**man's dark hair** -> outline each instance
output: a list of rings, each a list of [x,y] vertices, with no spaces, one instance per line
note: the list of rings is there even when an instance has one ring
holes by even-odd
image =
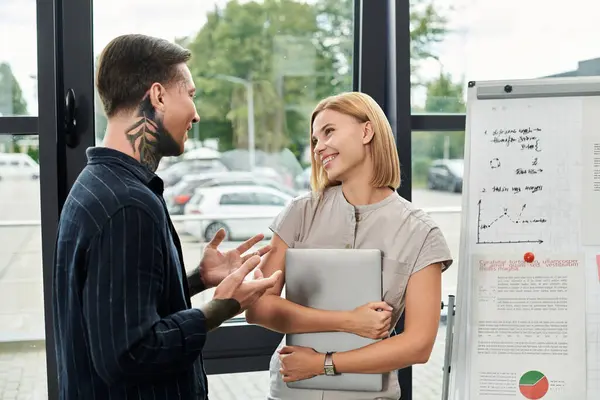
[[[154,37],[138,34],[129,34],[120,36],[112,40],[103,50],[99,58],[96,81],[98,92],[103,105],[106,116],[110,118],[119,112],[134,109],[141,101],[153,83],[157,82],[167,86],[177,81],[180,77],[177,66],[182,63],[186,63],[191,57],[190,51],[166,40]]]

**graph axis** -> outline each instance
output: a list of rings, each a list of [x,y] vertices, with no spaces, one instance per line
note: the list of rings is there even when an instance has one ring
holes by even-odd
[[[476,244],[517,244],[532,243],[543,244],[543,239],[531,240],[508,240],[486,241],[482,241],[480,236],[481,230],[481,207],[482,199],[479,199],[477,203],[478,210],[477,217],[477,237]]]

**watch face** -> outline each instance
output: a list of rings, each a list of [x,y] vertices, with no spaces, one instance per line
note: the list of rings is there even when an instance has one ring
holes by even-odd
[[[334,375],[334,370],[332,366],[325,366],[325,371],[326,375]]]

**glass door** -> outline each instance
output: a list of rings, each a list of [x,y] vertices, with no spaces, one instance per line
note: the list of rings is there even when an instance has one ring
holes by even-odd
[[[47,398],[47,372],[45,352],[46,334],[44,300],[44,272],[42,258],[43,237],[41,204],[48,197],[43,194],[51,168],[44,172],[40,166],[43,162],[40,152],[40,141],[38,101],[40,97],[38,68],[40,56],[44,54],[38,38],[48,34],[50,29],[48,9],[37,9],[35,0],[0,1],[0,34],[5,40],[0,41],[0,384],[0,398],[25,398],[38,399]],[[50,63],[43,75],[51,76],[54,67]],[[41,24],[35,22],[40,19],[46,21]]]
[[[106,120],[94,89],[95,62],[104,45],[121,33],[137,32],[167,38],[193,51],[190,65],[198,91],[197,106],[202,119],[191,134],[185,156],[162,161],[159,172],[168,185],[166,196],[184,244],[186,263],[190,268],[198,262],[211,227],[200,217],[186,214],[186,201],[198,187],[181,184],[184,176],[205,175],[207,167],[221,178],[215,184],[260,185],[280,190],[283,197],[306,190],[306,170],[308,166],[308,119],[314,106],[323,96],[356,89],[370,94],[382,105],[392,121],[401,120],[396,111],[395,87],[387,88],[387,79],[394,74],[392,63],[393,2],[370,2],[362,0],[291,0],[170,2],[168,8],[164,2],[68,0],[5,0],[0,3],[0,34],[17,39],[0,42],[0,244],[0,398],[56,399],[57,374],[52,326],[51,287],[54,244],[57,220],[69,188],[86,163],[85,149],[102,143]],[[204,350],[211,394],[217,400],[239,390],[244,399],[250,392],[263,399],[267,390],[269,360],[282,335],[247,323],[243,317],[230,321],[210,335]],[[220,223],[229,228],[230,239],[222,247],[235,246],[244,236],[224,219]],[[209,299],[210,292],[194,298],[194,305]],[[259,178],[248,183],[250,167]],[[403,397],[410,400],[410,388],[406,388]]]

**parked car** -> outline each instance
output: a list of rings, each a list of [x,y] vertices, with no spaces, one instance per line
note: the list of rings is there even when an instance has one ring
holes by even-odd
[[[311,189],[310,185],[311,167],[307,167],[299,174],[295,177],[295,185],[298,190],[306,191],[310,191]]]
[[[157,171],[157,175],[162,178],[165,187],[173,186],[180,181],[182,177],[188,174],[197,174],[203,172],[221,172],[230,170],[218,159],[185,159],[179,161],[160,171]]]
[[[164,197],[167,204],[168,210],[171,215],[183,215],[185,206],[198,188],[220,186],[255,186],[269,187],[283,192],[294,198],[298,193],[293,189],[287,187],[279,182],[269,178],[265,178],[249,172],[222,172],[208,173],[184,176],[177,184],[165,191]]]
[[[433,161],[429,167],[427,179],[427,187],[432,190],[443,190],[453,192],[462,193],[464,165],[464,159],[443,159]]]
[[[198,188],[184,208],[184,215],[205,215],[211,218],[207,220],[186,220],[182,228],[192,236],[201,240],[209,241],[219,229],[223,228],[226,233],[226,240],[245,240],[260,232],[267,238],[272,236],[269,226],[277,215],[284,209],[287,204],[293,200],[293,196],[279,190],[267,187],[254,185],[246,186],[218,186]]]
[[[38,179],[40,172],[38,163],[30,156],[24,153],[0,153],[0,179]]]

